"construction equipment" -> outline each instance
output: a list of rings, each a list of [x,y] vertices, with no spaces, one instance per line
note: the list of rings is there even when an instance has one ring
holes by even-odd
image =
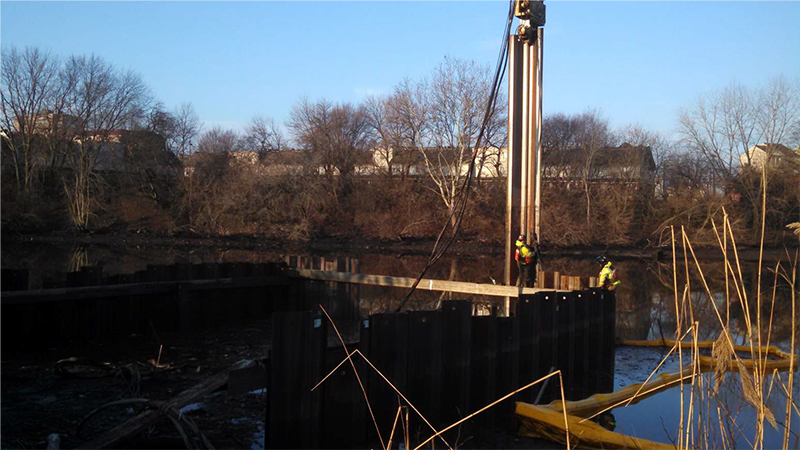
[[[518,234],[527,235],[526,244],[531,245],[533,236],[540,238],[541,169],[542,155],[541,135],[542,119],[542,70],[545,10],[543,1],[522,0],[514,3],[514,14],[520,21],[516,34],[508,35],[508,80],[509,84],[508,147],[506,167],[507,179],[506,224],[506,254],[503,284],[510,285],[517,269],[512,258],[515,252],[514,237]],[[509,315],[514,308],[510,299],[506,300],[503,314]]]
[[[545,25],[546,15],[546,8],[542,0],[523,0],[515,2],[514,14],[520,21],[517,31],[517,36],[522,40],[531,43],[535,43],[537,36],[537,28]]]

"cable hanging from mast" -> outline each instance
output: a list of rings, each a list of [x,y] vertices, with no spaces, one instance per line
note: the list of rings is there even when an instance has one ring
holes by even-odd
[[[453,207],[436,239],[429,259],[395,312],[400,312],[410,299],[419,283],[430,268],[444,255],[456,238],[467,207],[477,156],[490,120],[494,112],[501,82],[505,74],[508,60],[508,44],[512,23],[515,16],[515,0],[510,0],[508,14],[501,46],[496,65],[492,86],[479,132],[476,140],[467,174],[461,186]],[[442,240],[450,228],[451,232],[443,244]]]

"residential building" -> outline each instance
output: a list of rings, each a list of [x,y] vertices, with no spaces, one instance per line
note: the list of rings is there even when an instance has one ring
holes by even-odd
[[[171,152],[167,150],[165,138],[159,134],[148,130],[113,130],[103,133],[96,133],[88,139],[97,143],[99,147],[97,159],[95,166],[96,170],[104,172],[135,172],[146,170],[158,175],[169,175],[173,173],[171,167],[179,163],[177,157]]]
[[[18,132],[22,132],[25,127],[33,128],[25,131],[31,134],[49,134],[55,131],[68,133],[72,133],[76,132],[79,126],[79,118],[71,115],[59,113],[46,109],[34,116],[26,116],[21,119],[20,117],[14,117],[14,131]]]
[[[781,144],[773,143],[762,143],[749,148],[746,153],[740,156],[740,163],[743,168],[749,165],[760,171],[765,164],[768,169],[788,169],[794,171],[800,171],[800,149],[791,149]]]
[[[632,186],[636,189],[653,188],[656,168],[651,148],[646,146],[634,146],[626,142],[617,147],[606,147],[599,149],[595,152],[588,152],[583,149],[551,149],[544,154],[544,180],[552,182],[564,182],[568,184],[581,183],[585,180],[591,183],[616,184],[624,184]]]
[[[305,171],[307,155],[304,152],[296,150],[282,150],[269,153],[262,158],[261,163],[263,166],[263,173],[270,176],[293,175],[302,175]]]
[[[461,175],[466,175],[469,170],[472,155],[470,150],[461,151],[461,149],[445,148],[405,149],[396,152],[393,148],[384,149],[378,148],[372,151],[372,161],[374,166],[379,172],[388,173],[390,166],[392,174],[416,177],[429,175],[429,169],[425,159],[426,154],[431,165],[436,166],[441,173],[448,177],[454,165],[458,167]],[[507,154],[507,148],[488,147],[488,148],[479,149],[473,173],[474,177],[487,178],[497,178],[505,176],[505,169]]]

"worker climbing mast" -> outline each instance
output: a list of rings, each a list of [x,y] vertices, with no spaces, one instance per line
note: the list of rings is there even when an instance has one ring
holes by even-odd
[[[516,235],[526,235],[526,244],[531,245],[540,235],[540,209],[542,174],[542,69],[545,8],[543,1],[517,0],[515,4],[515,15],[519,20],[518,32],[509,36],[508,57],[508,75],[509,87],[507,177],[506,237],[504,284],[509,285],[516,279],[516,266],[513,259]],[[507,298],[505,314],[511,314],[513,307]]]

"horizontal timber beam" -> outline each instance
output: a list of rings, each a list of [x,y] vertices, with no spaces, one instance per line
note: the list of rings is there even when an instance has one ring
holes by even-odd
[[[361,274],[303,269],[289,269],[284,272],[290,277],[301,278],[324,281],[341,282],[354,284],[404,288],[410,288],[416,280],[411,278]],[[440,291],[478,295],[505,297],[518,297],[520,291],[518,287],[454,281],[422,279],[416,288],[421,290]],[[534,294],[538,292],[567,292],[557,289],[523,288],[522,295]]]

